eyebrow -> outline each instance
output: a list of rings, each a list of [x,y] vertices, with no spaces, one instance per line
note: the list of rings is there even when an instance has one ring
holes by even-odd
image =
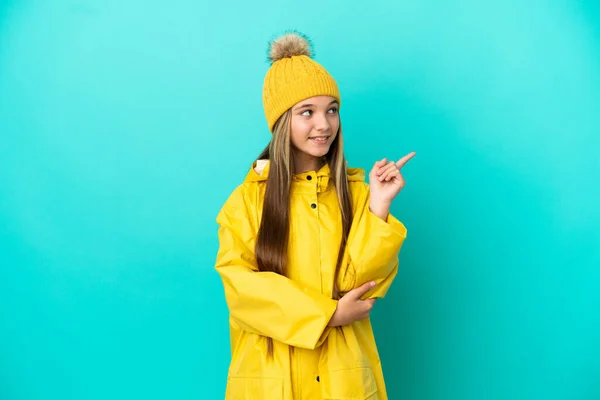
[[[306,108],[312,107],[315,105],[311,104],[304,104],[302,105],[297,107],[296,110],[298,110]],[[334,101],[330,102],[328,106],[330,106],[334,104],[338,104],[340,103],[336,100],[332,100]]]

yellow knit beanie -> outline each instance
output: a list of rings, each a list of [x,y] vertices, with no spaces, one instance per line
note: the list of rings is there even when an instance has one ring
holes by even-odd
[[[340,102],[339,90],[335,81],[325,68],[312,59],[311,45],[309,39],[301,33],[293,32],[286,34],[271,42],[269,46],[269,59],[272,63],[265,76],[263,88],[263,105],[269,128],[271,132],[277,120],[289,109],[297,103],[313,96],[324,95],[332,96]]]

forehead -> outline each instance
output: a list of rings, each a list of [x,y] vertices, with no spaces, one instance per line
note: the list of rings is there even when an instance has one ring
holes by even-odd
[[[334,97],[330,96],[314,96],[301,101],[297,103],[293,108],[297,108],[309,105],[316,106],[328,106],[332,103],[337,101]]]

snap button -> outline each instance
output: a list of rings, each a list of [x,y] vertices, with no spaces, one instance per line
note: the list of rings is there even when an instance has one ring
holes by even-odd
[[[312,180],[312,176],[310,175],[308,175],[307,178],[307,180],[310,180],[308,181]]]
[[[311,206],[311,208],[315,209],[316,208],[316,204],[314,203],[312,203]]]

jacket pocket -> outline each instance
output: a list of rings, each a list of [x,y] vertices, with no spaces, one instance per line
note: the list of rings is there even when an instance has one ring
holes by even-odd
[[[225,400],[262,400],[264,399],[283,400],[283,378],[259,377],[228,377]]]
[[[333,370],[322,371],[320,375],[320,379],[322,386],[322,395],[325,400],[379,400],[377,387],[374,375],[372,370],[369,366],[361,365]]]

